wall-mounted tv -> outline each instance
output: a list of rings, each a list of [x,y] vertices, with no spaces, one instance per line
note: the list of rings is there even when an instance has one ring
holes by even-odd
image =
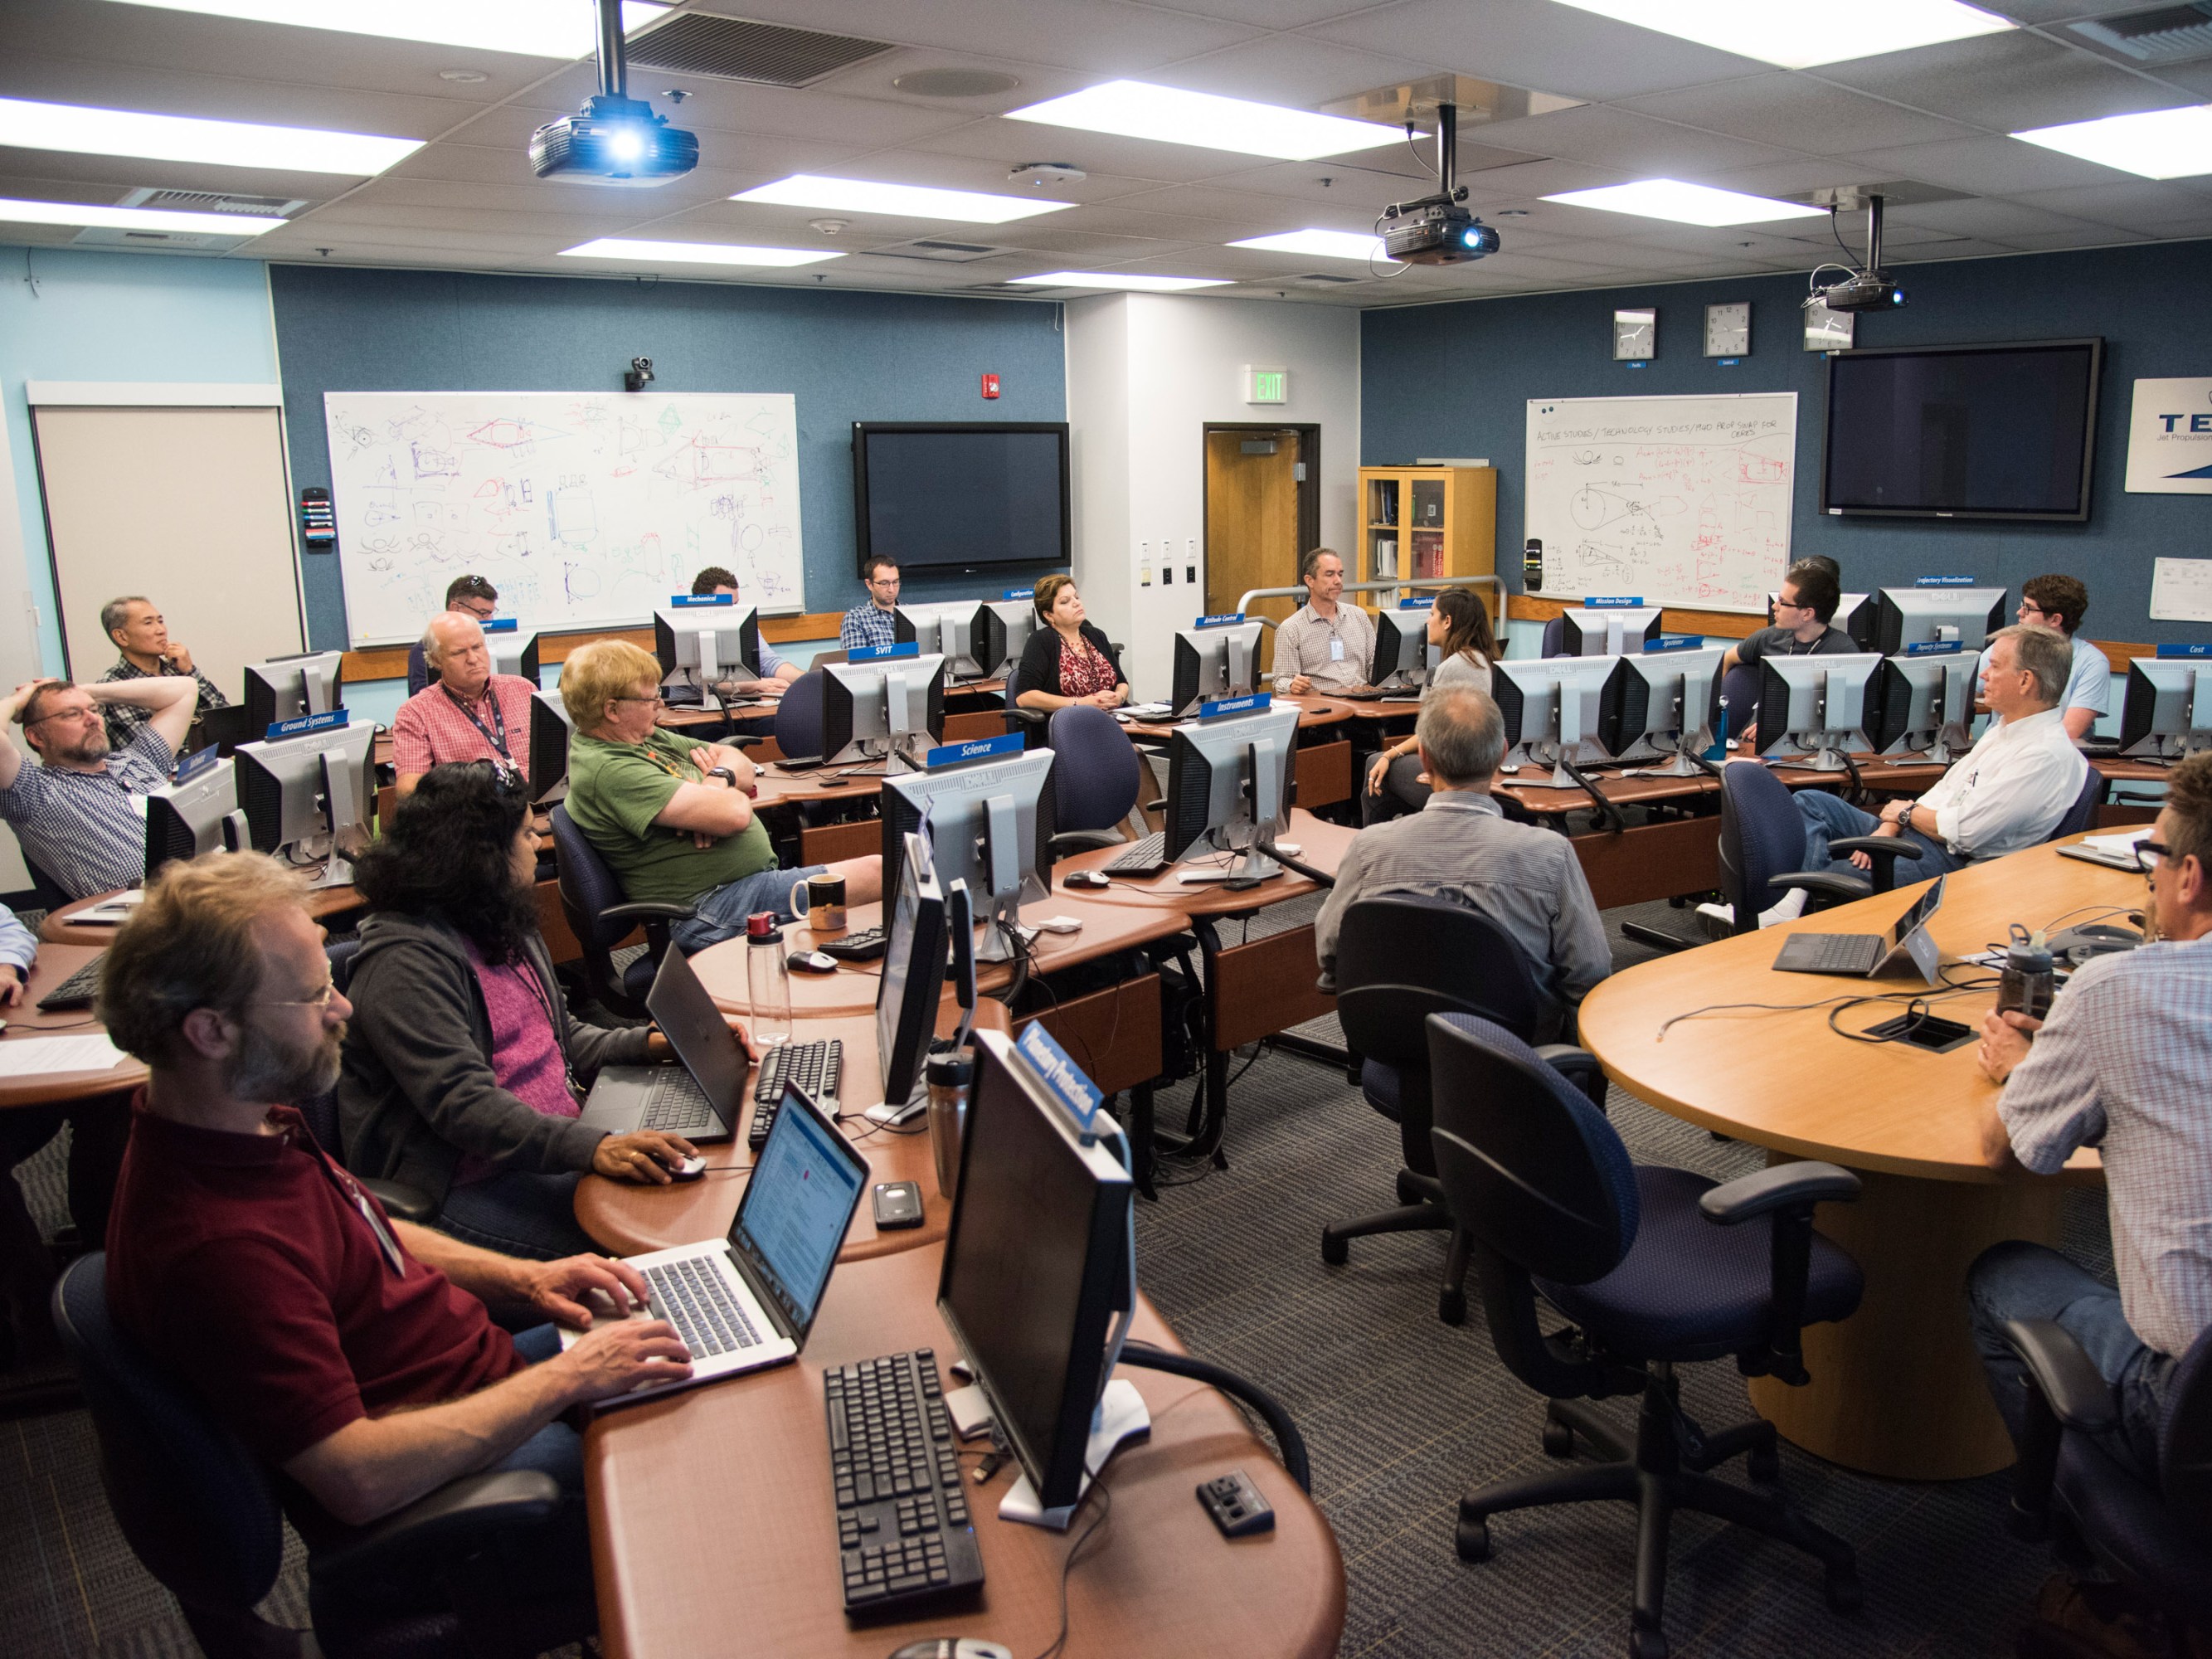
[[[855,422],[853,441],[857,550],[862,563],[872,556],[888,556],[906,569],[959,570],[1000,565],[1067,565],[1072,560],[1068,426],[1064,422],[895,423]]]
[[[1826,435],[1820,502],[1823,513],[1843,515],[2079,521],[2087,519],[2103,340],[2096,337],[2004,344],[1852,350],[1828,359]]]

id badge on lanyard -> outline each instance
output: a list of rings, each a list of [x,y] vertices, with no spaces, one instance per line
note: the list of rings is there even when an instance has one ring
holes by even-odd
[[[404,1259],[398,1242],[381,1217],[365,1194],[356,1190],[352,1196],[355,1206],[370,1227],[390,1268],[396,1277],[404,1277],[406,1270]]]

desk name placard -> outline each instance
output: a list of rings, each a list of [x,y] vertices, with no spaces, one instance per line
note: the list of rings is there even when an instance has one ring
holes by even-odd
[[[266,741],[274,741],[347,726],[349,722],[349,710],[339,708],[323,714],[301,717],[272,724],[267,727],[264,736]]]
[[[1692,649],[1700,647],[1703,642],[1703,635],[1686,634],[1662,634],[1650,641],[1644,646],[1644,654],[1648,655],[1662,653]]]
[[[1905,645],[1901,654],[1915,657],[1960,653],[1964,648],[1963,643],[1958,641],[1923,641]]]
[[[519,633],[520,621],[515,617],[495,617],[480,622],[480,627],[484,635]]]
[[[945,767],[1021,753],[1024,746],[1026,734],[1017,730],[988,739],[978,739],[949,744],[930,749],[925,757],[926,769],[934,771]]]
[[[1959,574],[1937,574],[1915,577],[1914,586],[1917,587],[1971,587],[1976,585],[1977,579],[1971,575]]]
[[[854,647],[848,653],[848,662],[865,662],[901,658],[912,658],[919,655],[919,643],[910,641],[889,645]]]
[[[1582,602],[1583,609],[1639,609],[1644,607],[1644,599],[1640,596],[1586,596]]]
[[[1096,1139],[1095,1124],[1104,1096],[1038,1022],[1033,1021],[1024,1028],[1015,1043],[1016,1050],[1046,1089],[1065,1109],[1087,1142]]]
[[[210,770],[221,759],[219,749],[212,743],[205,747],[179,760],[173,771],[173,781],[179,783],[186,782]]]
[[[672,609],[683,609],[735,606],[735,597],[728,594],[679,594],[672,596],[670,605]]]
[[[1272,704],[1272,693],[1256,693],[1239,697],[1218,700],[1200,703],[1198,714],[1201,721],[1267,710]]]
[[[2212,657],[2212,644],[2203,642],[2160,644],[2156,648],[2156,656],[2160,659],[2193,659]]]
[[[1240,624],[1245,621],[1245,613],[1240,611],[1232,613],[1219,613],[1197,617],[1193,626],[1198,629]]]
[[[1401,599],[1398,603],[1397,608],[1401,611],[1423,610],[1431,609],[1436,602],[1433,595]]]

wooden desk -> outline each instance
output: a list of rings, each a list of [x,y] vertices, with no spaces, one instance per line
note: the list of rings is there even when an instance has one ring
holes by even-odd
[[[113,896],[112,892],[91,896],[49,912],[40,923],[39,938],[45,944],[106,947],[114,938],[120,923],[77,923],[76,915]],[[363,902],[352,884],[316,890],[309,897],[309,915],[319,922],[362,908]]]
[[[89,1008],[40,1012],[35,1004],[73,973],[101,953],[100,948],[70,944],[42,944],[27,979],[23,1001],[6,1011],[7,1028],[0,1043],[33,1042],[44,1036],[98,1035],[105,1030]],[[147,1080],[147,1068],[135,1059],[128,1059],[108,1069],[0,1079],[0,1110],[86,1099],[138,1087]]]
[[[1680,1021],[1659,1038],[1663,1021],[1700,1006],[1729,1003],[1804,1004],[1855,993],[1911,990],[1913,976],[1876,982],[1773,972],[1771,963],[1790,932],[1884,932],[1929,884],[1919,883],[1788,924],[1637,965],[1601,983],[1581,1006],[1578,1036],[1624,1089],[1666,1112],[1768,1150],[1772,1159],[1823,1158],[1858,1170],[1866,1186],[1858,1203],[1824,1207],[1820,1225],[1856,1256],[1867,1277],[1865,1302],[1850,1320],[1805,1331],[1809,1387],[1796,1390],[1762,1378],[1749,1384],[1753,1402],[1793,1443],[1850,1468],[1902,1479],[1964,1479],[2005,1467],[2014,1457],[1971,1341],[1962,1289],[1966,1267],[1986,1245],[2010,1237],[2057,1243],[2059,1183],[2102,1179],[2094,1152],[2080,1152],[2058,1180],[1995,1175],[1979,1159],[1978,1113],[1998,1091],[1979,1073],[1972,1044],[1941,1056],[1904,1046],[1853,1043],[1829,1030],[1824,1012],[1735,1012]],[[2141,906],[2144,878],[2062,857],[2048,844],[1953,873],[1930,929],[1948,959],[1982,950],[2015,920],[2039,927],[2078,905]],[[1943,998],[1936,1012],[1973,1026],[1995,1003],[1994,988]],[[1894,1005],[1840,1016],[1854,1030],[1902,1009]]]
[[[1321,726],[1340,724],[1352,718],[1352,711],[1363,706],[1311,695],[1303,697],[1273,696],[1272,707],[1296,707],[1301,711],[1297,727],[1301,732]],[[1165,743],[1179,726],[1188,722],[1129,720],[1123,722],[1123,729],[1135,740],[1146,738]]]
[[[896,1622],[850,1626],[842,1614],[821,1374],[823,1368],[913,1347],[933,1346],[942,1368],[957,1352],[933,1304],[942,1251],[933,1248],[839,1265],[799,1362],[607,1413],[586,1431],[585,1453],[601,1634],[611,1659],[690,1659],[743,1651],[787,1659],[878,1659],[922,1637],[968,1635],[998,1641],[1024,1657],[1047,1648],[1060,1626],[1060,1585],[1071,1537],[996,1519],[1012,1468],[969,1495],[987,1578],[979,1600]],[[1336,1654],[1346,1608],[1342,1561],[1326,1518],[1288,1477],[1228,1401],[1205,1386],[1155,1371],[1124,1367],[1152,1413],[1151,1439],[1123,1447],[1105,1468],[1111,1515],[1068,1578],[1068,1659],[1142,1655],[1261,1655],[1320,1659]],[[1274,1531],[1231,1541],[1218,1534],[1193,1495],[1200,1481],[1241,1467],[1278,1512]],[[1158,1312],[1141,1299],[1133,1334],[1165,1348],[1179,1346]]]

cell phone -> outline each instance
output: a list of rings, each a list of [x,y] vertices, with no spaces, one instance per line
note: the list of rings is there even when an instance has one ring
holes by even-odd
[[[923,1200],[918,1184],[910,1180],[876,1184],[872,1199],[875,1225],[881,1231],[920,1226],[923,1218]]]

